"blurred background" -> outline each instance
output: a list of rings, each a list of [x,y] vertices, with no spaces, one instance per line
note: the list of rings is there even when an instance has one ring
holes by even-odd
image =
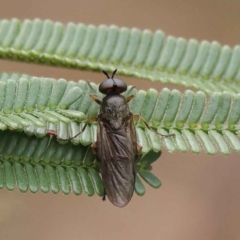
[[[157,240],[161,239],[168,240],[213,240],[240,239],[239,223],[240,219],[240,164],[239,155],[233,154],[227,158],[219,154],[212,157],[204,153],[197,155],[192,154],[170,153],[163,151],[162,157],[153,165],[155,174],[159,176],[162,181],[162,186],[157,190],[147,187],[146,195],[142,197],[134,196],[129,205],[122,209],[114,207],[109,201],[103,202],[98,196],[88,197],[84,194],[78,198],[74,195],[65,196],[60,193],[56,195],[39,193],[35,194],[28,193],[24,194],[15,189],[12,193],[5,190],[0,190],[0,239],[9,240],[22,239],[26,240],[30,239],[39,240],[46,239],[70,240],[80,239],[91,240],[98,239],[109,240],[127,239],[140,240],[144,239]],[[1,0],[0,7],[0,18],[10,18],[15,17],[20,19],[31,18],[50,19],[64,23],[71,21],[97,25],[102,24],[114,24],[121,26],[134,27],[153,30],[160,29],[166,33],[177,37],[194,38],[201,40],[216,40],[222,44],[234,45],[239,44],[240,34],[240,0],[207,0],[195,1],[187,0],[183,1],[173,0],[133,0],[129,1],[97,0],[79,1],[71,0],[66,1],[52,0]],[[32,65],[0,60],[0,71],[25,73],[33,75],[58,78],[62,77],[69,80],[84,79],[100,83],[104,78],[102,74],[89,72]],[[152,83],[143,79],[139,80],[123,77],[127,83],[136,85],[138,89],[147,89],[151,87],[159,90],[164,86],[159,83]],[[168,85],[171,89],[177,87]]]

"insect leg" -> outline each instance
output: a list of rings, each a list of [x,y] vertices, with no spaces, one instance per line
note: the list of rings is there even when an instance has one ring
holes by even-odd
[[[74,136],[70,138],[66,139],[62,139],[58,138],[58,140],[68,141],[73,139],[79,135],[83,132],[84,132],[84,131],[86,127],[89,122],[96,121],[97,119],[97,117],[92,117],[88,119],[87,120],[81,131]],[[57,136],[57,133],[54,131],[51,130],[47,132],[49,134],[53,136],[53,135]]]
[[[151,128],[143,117],[139,115],[133,115],[134,120],[135,119],[139,119],[143,121],[143,122],[149,130],[150,130],[161,136],[168,137],[175,136],[175,134],[167,134],[167,135],[159,133],[156,131],[155,131],[152,129]]]
[[[140,156],[142,152],[142,148],[143,148],[138,142],[137,145],[138,155],[137,153],[138,157]]]
[[[97,95],[93,95],[91,94],[90,96],[94,101],[100,105],[101,105],[102,102],[97,98]]]
[[[49,134],[52,139],[52,136],[56,136],[57,134],[55,131],[51,130],[50,130],[46,132],[48,133],[46,134]]]
[[[79,135],[83,132],[84,132],[85,129],[88,123],[93,121],[97,121],[97,117],[91,117],[88,119],[87,120],[85,123],[84,127],[83,128],[79,133],[72,137],[66,140],[71,140],[78,136]],[[61,140],[63,140],[62,138]]]
[[[134,96],[135,95],[131,95],[127,97],[126,100],[128,103]]]
[[[97,142],[94,142],[91,146],[93,152],[95,156],[96,154],[96,150],[95,150],[97,147]]]

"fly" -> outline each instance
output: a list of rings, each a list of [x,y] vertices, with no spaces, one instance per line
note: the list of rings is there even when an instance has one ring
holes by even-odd
[[[97,141],[91,145],[97,160],[101,165],[101,172],[104,189],[103,201],[107,196],[111,203],[118,207],[123,207],[127,205],[133,196],[136,172],[136,163],[138,156],[141,152],[142,146],[137,143],[136,132],[134,124],[134,119],[141,119],[149,130],[155,131],[150,128],[145,119],[138,115],[133,115],[129,108],[128,103],[134,96],[132,95],[126,98],[120,94],[127,90],[127,84],[122,80],[114,78],[114,76],[118,69],[116,69],[110,78],[107,72],[103,71],[107,78],[106,80],[99,85],[99,91],[106,95],[102,100],[98,99],[97,95],[89,95],[93,100],[100,105],[100,110],[98,116],[89,118],[86,122],[81,132],[68,140],[73,139],[84,131],[88,123],[93,121],[97,121]],[[173,134],[165,135],[155,132],[158,134],[162,136],[173,136]]]

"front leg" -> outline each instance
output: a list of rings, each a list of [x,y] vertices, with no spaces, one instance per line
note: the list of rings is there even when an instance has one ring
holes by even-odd
[[[91,94],[90,96],[94,101],[100,105],[102,104],[101,99],[100,101],[97,97],[97,95],[95,95]]]
[[[128,103],[134,96],[135,95],[131,95],[127,97],[126,100]]]

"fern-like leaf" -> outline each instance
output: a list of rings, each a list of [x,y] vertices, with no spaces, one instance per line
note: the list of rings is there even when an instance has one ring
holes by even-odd
[[[54,80],[54,79],[30,77],[26,78],[20,78],[15,80],[11,79],[3,79],[4,73],[0,81],[0,129],[4,130],[8,128],[14,130],[28,129],[33,127],[46,128],[46,123],[57,123],[61,121],[69,124],[73,120],[83,120],[86,116],[79,111],[67,109],[71,105],[82,97],[82,92],[76,83],[68,82],[64,79]]]
[[[240,117],[240,94],[233,95],[228,92],[219,93],[215,92],[208,97],[201,91],[195,93],[191,90],[187,90],[182,94],[177,90],[162,89],[159,93],[152,88],[147,91],[137,90],[129,86],[124,96],[135,95],[129,105],[134,115],[140,115],[148,122],[152,129],[164,134],[173,133],[175,137],[168,138],[160,137],[155,133],[146,128],[145,124],[140,121],[136,122],[136,130],[139,143],[143,146],[142,150],[144,154],[148,153],[150,150],[159,151],[164,147],[171,152],[177,150],[184,152],[189,150],[195,153],[199,153],[203,149],[209,154],[214,154],[219,151],[225,155],[230,154],[230,148],[239,152],[239,145],[238,134],[239,128],[238,124]],[[56,80],[52,79],[34,78],[24,79],[19,76],[19,80],[4,80],[0,79],[0,84],[3,88],[1,109],[0,116],[0,126],[3,131],[8,128],[20,131],[24,131],[30,136],[34,135],[40,137],[45,136],[49,130],[56,132],[59,139],[68,139],[80,132],[85,123],[85,117],[93,117],[97,116],[99,109],[99,105],[92,100],[89,95],[92,90],[86,82],[82,80],[78,82],[68,82],[64,79]],[[72,140],[72,143],[76,144],[89,145],[96,141],[96,124],[94,123],[88,125],[83,133]],[[50,91],[42,90],[50,81],[54,86]],[[91,82],[91,87],[97,90],[97,85]],[[29,94],[30,91],[35,94]]]
[[[172,83],[195,88],[203,91],[207,93],[227,91],[233,93],[239,93],[240,67],[240,47],[236,45],[233,49],[228,46],[221,46],[217,41],[211,42],[205,41],[199,42],[194,39],[187,40],[170,36],[166,36],[160,29],[153,33],[148,30],[141,31],[137,29],[119,28],[113,25],[109,26],[101,25],[99,26],[69,23],[65,26],[58,22],[53,22],[49,20],[41,20],[37,19],[20,21],[16,19],[7,20],[5,19],[0,21],[0,58],[40,63],[85,69],[98,70],[104,69],[111,71],[118,67],[118,73],[130,76],[134,76],[164,83]]]
[[[0,58],[93,70],[112,70],[118,68],[120,74],[139,77],[161,82],[178,84],[203,90],[195,93],[189,89],[182,93],[176,90],[163,89],[159,92],[153,88],[147,91],[137,90],[130,86],[124,96],[135,95],[129,105],[133,114],[142,116],[148,123],[152,129],[148,129],[142,121],[136,121],[136,130],[138,142],[143,146],[142,151],[143,155],[138,159],[135,192],[141,197],[146,191],[141,179],[154,188],[161,187],[161,182],[151,171],[151,164],[159,158],[163,147],[170,152],[177,150],[184,152],[189,150],[195,153],[205,150],[210,155],[220,152],[225,155],[230,154],[231,149],[240,152],[239,131],[240,107],[239,83],[240,77],[240,47],[222,46],[216,42],[189,40],[167,36],[161,31],[152,32],[148,30],[141,31],[135,28],[131,29],[102,25],[98,26],[70,23],[64,26],[60,23],[47,20],[43,21],[36,19],[32,21],[27,19],[22,22],[16,19],[0,21]],[[24,75],[1,73],[0,78],[0,164],[0,187],[12,190],[17,186],[21,192],[30,191],[34,193],[38,191],[68,194],[73,191],[78,196],[83,192],[90,196],[95,194],[102,196],[104,192],[100,174],[100,167],[89,146],[96,141],[97,123],[88,124],[84,132],[70,142],[64,141],[60,144],[54,137],[49,143],[48,131],[55,131],[58,139],[69,139],[81,131],[87,118],[97,116],[100,107],[88,96],[94,88],[97,92],[97,85],[91,83],[91,89],[85,81],[74,82],[63,79],[40,78]],[[174,137],[159,137],[156,132],[163,134],[174,134]]]
[[[62,192],[65,194],[73,193],[79,196],[83,192],[90,196],[95,193],[101,197],[104,192],[102,181],[99,174],[100,170],[100,166],[92,152],[91,147],[81,145],[75,146],[70,143],[63,145],[58,143],[54,137],[51,141],[48,136],[41,138],[29,137],[23,133],[16,133],[8,131],[0,132],[0,188],[6,187],[10,192],[17,186],[21,192],[31,191],[33,193],[40,191],[46,193],[50,191],[54,193]],[[140,157],[137,166],[137,170],[142,178],[153,187],[159,187],[159,179],[149,171],[152,169],[151,164],[159,158],[160,153],[149,152],[148,154]],[[140,180],[137,176],[136,187],[136,192],[139,196],[144,194],[141,188],[145,188],[142,184],[138,187]]]

